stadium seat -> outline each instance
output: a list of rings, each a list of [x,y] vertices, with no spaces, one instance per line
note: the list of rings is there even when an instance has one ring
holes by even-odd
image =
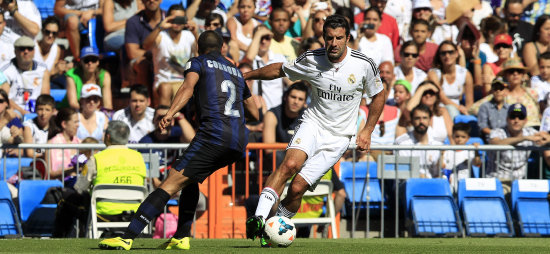
[[[364,209],[366,208],[367,200],[369,201],[369,208],[374,209],[379,209],[382,201],[382,194],[379,180],[377,177],[377,163],[372,161],[368,162],[355,162],[355,174],[353,171],[353,162],[340,162],[340,179],[344,184],[347,196],[351,201],[355,201],[357,207]],[[353,176],[355,175],[355,185],[353,183]],[[353,197],[353,193],[355,193],[355,200]],[[367,167],[369,174],[367,177]],[[364,180],[368,178],[368,182]]]
[[[9,237],[13,236],[22,237],[22,232],[21,225],[19,220],[17,212],[13,203],[10,191],[6,182],[0,180],[0,237]]]
[[[519,232],[521,236],[546,236],[550,235],[550,209],[548,200],[549,188],[549,180],[515,180],[512,184],[512,209],[519,227]]]
[[[313,192],[308,190],[304,194],[304,196],[324,196],[326,199],[327,212],[324,213],[326,217],[308,218],[293,218],[292,222],[297,225],[326,224],[330,224],[333,238],[337,238],[338,236],[336,229],[336,219],[335,221],[336,212],[334,207],[334,203],[332,195],[333,186],[331,180],[321,180],[318,184]],[[289,187],[290,183],[286,183],[283,193],[280,198],[282,200],[285,196]]]
[[[465,123],[469,124],[471,128],[470,135],[472,137],[480,137],[480,129],[478,124],[478,120],[476,116],[472,115],[464,115],[458,114],[460,115],[455,116],[454,120],[454,124],[459,123]]]
[[[41,204],[44,197],[50,187],[62,187],[62,183],[57,180],[22,180],[19,185],[19,204],[21,220],[25,236],[51,236],[54,228],[55,215],[57,204]]]
[[[5,158],[1,158],[0,161],[0,180],[4,180],[4,181],[14,175],[19,171],[20,167],[29,167],[33,160],[32,158],[23,157],[21,158],[21,162],[19,162],[19,158],[15,157],[7,157]],[[5,164],[6,170],[6,174],[4,174],[4,162],[6,162]]]
[[[504,199],[503,191],[501,183],[497,178],[469,178],[469,179],[460,179],[458,189],[458,200],[460,209],[462,213],[465,226],[466,234],[470,236],[514,236],[513,224],[509,208]]]
[[[65,97],[67,92],[66,91],[65,89],[52,89],[50,90],[50,94],[54,99],[56,103],[58,103],[62,101]]]
[[[48,17],[51,16],[55,16],[54,11],[54,7],[56,0],[33,0],[33,1],[35,4],[40,13],[42,20],[44,20]]]
[[[148,194],[147,190],[145,186],[128,185],[118,184],[101,184],[94,186],[92,193],[90,211],[89,215],[90,225],[88,233],[89,238],[98,239],[101,234],[101,229],[108,228],[126,228],[129,224],[129,222],[98,222],[96,210],[97,201],[108,202],[140,203],[144,201]],[[148,227],[148,232],[151,233],[151,227]]]
[[[160,7],[163,11],[167,12],[171,5],[172,6],[174,4],[180,4],[185,8],[183,9],[187,9],[187,0],[163,0],[160,5]]]
[[[425,179],[413,178],[407,180],[405,193],[406,199],[406,207],[407,221],[406,225],[409,225],[411,234],[415,236],[458,236],[462,235],[462,223],[459,215],[458,208],[452,196],[449,183],[446,179]]]
[[[102,19],[93,18],[88,21],[88,30],[86,34],[88,38],[89,44],[89,46],[97,49],[100,51],[100,55],[104,58],[107,58],[116,57],[116,53],[111,51],[104,51],[103,46],[103,39],[105,36],[105,32],[103,26]]]

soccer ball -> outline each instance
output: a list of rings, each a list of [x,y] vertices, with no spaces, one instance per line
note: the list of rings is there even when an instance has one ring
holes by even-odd
[[[266,222],[264,231],[268,242],[271,243],[271,246],[286,247],[290,246],[296,237],[296,228],[293,222],[289,218],[282,216],[276,216],[269,218]]]

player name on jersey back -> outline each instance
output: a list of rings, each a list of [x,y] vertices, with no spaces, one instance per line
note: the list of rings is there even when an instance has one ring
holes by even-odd
[[[236,69],[237,68],[231,67],[213,60],[207,60],[207,67],[211,68],[215,68],[221,70],[230,74],[237,77],[242,78],[241,72]]]

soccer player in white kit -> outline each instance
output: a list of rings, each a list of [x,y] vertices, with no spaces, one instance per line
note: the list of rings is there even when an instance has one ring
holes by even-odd
[[[358,134],[356,141],[358,148],[369,150],[371,135],[383,109],[385,96],[378,69],[372,60],[360,52],[346,46],[349,39],[349,24],[341,14],[327,17],[323,27],[323,35],[326,47],[304,53],[295,60],[287,63],[275,63],[244,74],[245,79],[273,79],[286,76],[292,80],[306,80],[312,85],[312,101],[304,113],[301,122],[288,146],[285,157],[280,167],[269,176],[261,193],[257,209],[254,215],[246,220],[247,238],[254,239],[261,236],[262,246],[268,245],[263,237],[264,224],[273,206],[277,202],[287,180],[294,176],[286,197],[277,208],[277,215],[292,218],[300,207],[302,196],[310,188],[315,188],[316,183],[340,158],[349,146],[351,138],[356,134],[358,113],[360,101],[364,93],[372,99],[369,109],[369,114],[366,125]]]

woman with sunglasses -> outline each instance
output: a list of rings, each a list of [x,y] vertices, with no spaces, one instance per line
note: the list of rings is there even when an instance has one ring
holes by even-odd
[[[98,84],[101,88],[103,108],[107,111],[112,111],[113,107],[112,103],[111,84],[111,77],[108,71],[100,68],[99,65],[99,55],[97,49],[90,47],[85,47],[81,50],[80,58],[81,56],[80,63],[74,68],[68,70],[66,74],[67,90],[67,95],[60,104],[60,107],[70,107],[76,110],[80,110],[80,106],[79,102],[82,88],[85,84]]]
[[[312,5],[310,18],[308,20],[305,27],[302,38],[308,38],[313,37],[320,41],[323,46],[324,44],[323,31],[323,27],[325,20],[329,15],[328,11],[326,10],[316,10],[313,5]]]
[[[63,72],[65,70],[60,70],[57,65],[63,52],[59,45],[55,41],[59,32],[60,24],[58,19],[54,16],[50,16],[43,21],[42,30],[42,39],[35,45],[35,49],[34,60],[45,64],[48,70],[52,76],[59,73]]]
[[[102,95],[101,94],[101,88],[95,84],[87,84],[82,87],[80,102],[80,111],[78,114],[80,125],[79,123],[76,136],[83,141],[86,138],[91,137],[99,141],[102,141],[104,137],[104,130],[107,128],[109,120],[105,114],[99,110],[100,108]]]
[[[415,66],[418,60],[419,55],[419,51],[417,45],[412,41],[407,41],[401,45],[399,53],[401,60],[400,64],[394,68],[395,80],[407,80],[411,85],[410,93],[414,94],[419,84],[427,78],[427,74],[423,71]]]
[[[376,7],[371,7],[364,11],[364,20],[360,28],[356,42],[358,42],[358,50],[372,59],[377,66],[386,61],[393,63],[394,62],[392,42],[391,42],[390,38],[385,35],[376,32],[381,24],[382,12]]]
[[[426,80],[419,85],[413,96],[407,103],[406,110],[408,112],[403,112],[398,126],[396,129],[396,138],[410,130],[412,126],[409,119],[405,116],[408,116],[410,111],[418,105],[421,104],[428,106],[433,113],[428,132],[431,138],[443,143],[448,138],[451,143],[453,142],[452,137],[452,132],[453,122],[446,108],[440,106],[440,88],[433,82],[429,80]]]
[[[459,114],[468,115],[467,109],[473,104],[473,80],[472,76],[467,69],[458,64],[458,48],[452,41],[445,41],[440,44],[433,62],[433,67],[428,73],[428,79],[438,85],[440,94],[441,101],[447,108],[452,119]],[[461,105],[460,102],[464,96],[465,98],[465,105]]]
[[[105,0],[103,4],[103,24],[105,32],[104,43],[104,50],[109,51],[118,51],[124,44],[124,38],[126,22],[128,19],[140,11],[144,9],[142,1],[138,0]]]
[[[503,33],[496,36],[493,42],[494,43],[493,50],[497,53],[498,60],[494,62],[487,62],[483,67],[482,73],[483,85],[483,94],[489,94],[491,87],[492,82],[496,76],[501,70],[503,63],[507,61],[512,53],[513,49],[512,43],[512,39],[507,33]]]
[[[227,27],[231,34],[231,38],[237,42],[241,55],[241,59],[243,55],[244,56],[249,46],[252,42],[253,37],[253,31],[260,23],[256,20],[253,17],[255,9],[255,0],[238,0],[238,15],[237,15],[227,20]]]
[[[550,51],[550,15],[546,14],[542,14],[537,20],[534,27],[533,32],[533,41],[525,44],[522,55],[526,65],[530,74],[534,76],[540,74],[539,67],[538,69],[537,61],[541,53],[548,52]]]

